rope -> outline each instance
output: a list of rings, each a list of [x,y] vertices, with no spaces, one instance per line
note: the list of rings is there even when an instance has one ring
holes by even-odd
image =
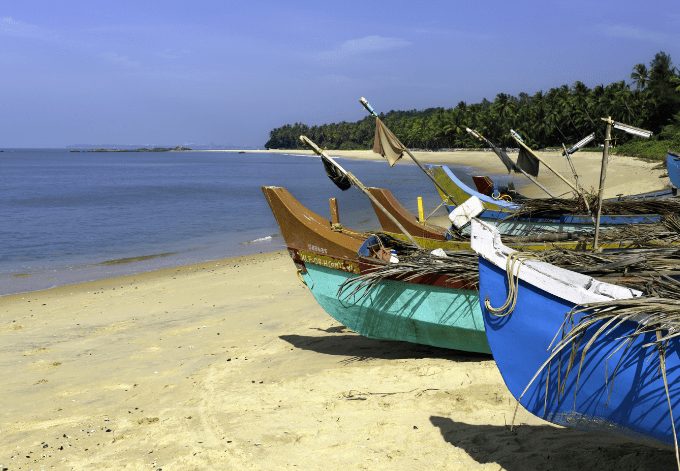
[[[680,456],[676,431],[671,400],[667,378],[665,356],[665,347],[664,343],[660,341],[662,337],[662,333],[657,329],[656,334],[658,342],[658,350],[660,363],[660,367],[669,408],[669,412],[673,434],[676,463],[678,470],[680,470]]]
[[[427,220],[437,211],[444,205],[447,203],[443,201],[438,205],[438,206],[425,217],[425,220]]]
[[[524,261],[534,257],[529,254],[519,252],[515,252],[506,257],[506,274],[508,285],[508,293],[505,302],[499,307],[495,308],[491,306],[488,296],[484,299],[484,306],[490,313],[498,317],[504,317],[512,313],[516,307],[519,283],[519,271]],[[515,276],[515,266],[517,269],[517,273]]]

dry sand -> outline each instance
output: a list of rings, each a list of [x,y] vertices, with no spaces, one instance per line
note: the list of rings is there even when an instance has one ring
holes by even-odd
[[[660,178],[666,171],[661,169],[654,169],[659,162],[646,161],[632,157],[611,155],[609,160],[605,190],[605,197],[613,197],[619,194],[627,195],[658,190],[668,187],[668,178]],[[480,174],[500,174],[508,172],[496,155],[490,151],[451,151],[449,152],[413,152],[420,162],[473,167]],[[579,152],[572,157],[582,187],[589,191],[595,191],[599,186],[602,152]],[[541,164],[538,181],[548,188],[555,196],[570,196],[571,188]],[[558,151],[551,152],[537,152],[551,167],[573,182],[572,173],[567,161]],[[369,150],[328,150],[329,155],[353,159],[368,160],[378,160],[382,158]],[[514,175],[514,183],[527,197],[548,197],[545,193],[522,175]],[[268,150],[272,153],[312,155],[313,151],[299,150]],[[412,164],[411,160],[406,156],[396,165]],[[224,152],[264,152],[260,151],[221,151]],[[510,152],[510,157],[516,161],[516,153]]]
[[[362,338],[345,330],[324,313],[297,278],[291,261],[284,252],[200,264],[0,298],[0,376],[4,384],[0,412],[0,469],[239,469],[490,470],[604,470],[673,469],[673,452],[554,427],[520,411],[514,432],[508,428],[515,405],[490,357]]]

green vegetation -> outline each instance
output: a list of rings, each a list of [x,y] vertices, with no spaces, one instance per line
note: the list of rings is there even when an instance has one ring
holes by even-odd
[[[613,153],[624,155],[656,160],[665,158],[667,152],[670,151],[680,155],[680,113],[675,115],[672,123],[665,126],[657,137],[648,140],[638,139],[631,140],[615,148]]]
[[[117,149],[101,148],[89,149],[83,152],[160,152],[183,151],[189,151],[193,150],[189,147],[181,146],[177,146],[175,147],[159,147],[147,148],[145,147],[133,149]],[[69,151],[72,152],[78,152],[80,151],[74,150]]]
[[[492,140],[503,146],[515,146],[509,134],[511,128],[517,130],[531,147],[561,147],[561,143],[572,144],[594,131],[598,139],[602,142],[604,129],[601,117],[611,116],[616,120],[655,131],[655,139],[645,143],[630,140],[629,136],[616,132],[618,149],[650,149],[644,152],[635,150],[636,155],[649,154],[662,158],[668,149],[666,141],[678,143],[680,132],[680,77],[668,54],[659,51],[648,65],[636,64],[630,77],[633,83],[622,81],[590,88],[580,81],[533,94],[521,93],[517,96],[499,93],[492,102],[486,99],[474,104],[460,102],[455,108],[433,108],[424,110],[391,111],[380,116],[406,146],[422,149],[469,148],[481,147],[480,143],[465,133],[465,127],[475,128]],[[301,123],[289,124],[272,130],[265,146],[269,148],[301,148],[298,135],[305,134],[320,145],[331,149],[364,149],[371,148],[374,130],[373,118],[367,117],[357,122],[343,122],[312,126]]]

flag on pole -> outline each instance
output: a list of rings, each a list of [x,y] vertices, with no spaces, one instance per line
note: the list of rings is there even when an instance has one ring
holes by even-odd
[[[346,174],[341,171],[338,167],[328,160],[325,156],[321,155],[321,159],[328,177],[337,187],[343,191],[349,189],[352,185],[350,180]]]
[[[539,173],[539,167],[540,163],[539,160],[534,157],[529,150],[522,145],[520,145],[519,154],[517,160],[517,166],[528,174],[537,177]]]
[[[507,169],[508,173],[512,171],[518,174],[519,170],[515,164],[504,150],[495,145],[495,144],[475,130],[468,128],[465,130],[476,138],[486,143],[500,159]]]
[[[510,158],[506,152],[502,149],[494,145],[494,144],[487,140],[488,143],[499,158],[506,167],[509,173],[513,171],[518,174],[519,171],[514,163]]]
[[[394,166],[398,160],[402,157],[406,149],[406,148],[384,123],[380,119],[376,117],[376,125],[373,148],[372,151],[386,158],[390,166]]]

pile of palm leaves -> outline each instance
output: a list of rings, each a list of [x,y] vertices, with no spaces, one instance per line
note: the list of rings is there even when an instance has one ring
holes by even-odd
[[[661,222],[653,224],[635,225],[624,225],[607,227],[601,234],[601,240],[606,241],[626,241],[628,246],[663,245],[668,245],[677,244],[680,240],[680,218],[675,215],[667,215],[662,218]]]
[[[557,217],[567,214],[589,214],[588,209],[592,210],[597,207],[597,194],[586,193],[583,197],[573,199],[563,198],[530,199],[523,201],[521,205],[509,218],[528,217]],[[609,215],[676,214],[680,213],[680,198],[651,198],[647,199],[630,197],[619,199],[610,199],[602,201],[602,214]]]
[[[340,286],[338,294],[352,296],[359,293],[364,296],[383,281],[388,279],[408,282],[418,278],[433,276],[445,276],[447,282],[461,284],[470,289],[475,289],[478,284],[478,257],[473,251],[446,251],[444,257],[434,255],[427,251],[419,249],[408,243],[394,238],[386,234],[378,233],[377,237],[381,246],[396,249],[399,259],[398,263],[377,263],[375,267],[356,277],[348,279]],[[573,271],[594,276],[620,276],[628,279],[616,279],[617,283],[634,284],[637,289],[650,284],[652,279],[662,274],[676,271],[680,272],[680,246],[610,250],[600,253],[560,249],[554,249],[531,253],[531,258],[543,261]],[[657,228],[656,236],[676,240],[680,239],[680,232],[669,229],[662,225],[652,225]],[[611,236],[619,237],[627,230],[629,236],[640,226],[627,226]],[[639,238],[647,242],[654,231],[648,230],[639,234]],[[503,238],[509,242],[513,238]]]
[[[445,276],[448,282],[458,282],[470,289],[475,289],[478,284],[478,257],[473,251],[446,251],[446,257],[438,257],[425,250],[418,249],[407,243],[393,238],[384,234],[375,234],[386,247],[397,249],[399,263],[382,263],[378,260],[374,260],[375,266],[364,273],[349,279],[342,283],[338,290],[338,297],[353,297],[359,295],[359,299],[363,298],[374,288],[387,279],[407,282],[419,278],[431,276]],[[396,241],[401,250],[389,243]]]

